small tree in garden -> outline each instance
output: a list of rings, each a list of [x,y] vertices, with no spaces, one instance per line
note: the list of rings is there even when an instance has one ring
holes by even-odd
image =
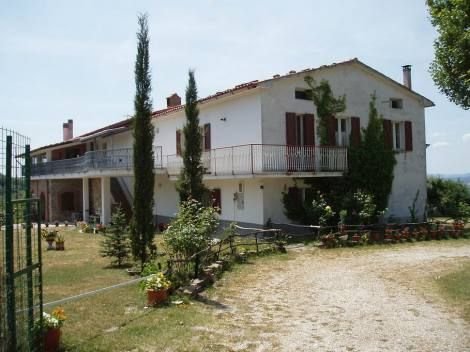
[[[126,217],[120,206],[118,207],[112,216],[111,225],[108,227],[101,245],[102,246],[101,253],[102,257],[108,257],[112,258],[112,264],[121,267],[124,262],[129,258],[131,251],[131,244],[127,229]]]
[[[376,97],[374,93],[369,104],[369,120],[366,129],[362,130],[360,145],[357,147],[351,147],[348,156],[349,170],[347,176],[350,190],[354,192],[360,190],[373,196],[373,200],[377,207],[377,210],[382,211],[386,209],[388,202],[389,195],[391,191],[394,176],[393,173],[396,162],[394,151],[384,143],[383,119],[379,116],[375,105]]]
[[[192,199],[181,202],[178,213],[163,234],[164,242],[171,256],[177,259],[185,259],[200,251],[208,246],[211,240],[211,236],[218,226],[218,219],[217,209],[210,207],[204,207],[201,202]]]
[[[146,261],[148,251],[153,244],[154,233],[153,218],[154,166],[153,148],[154,136],[154,129],[151,122],[152,104],[150,95],[151,91],[151,80],[149,64],[149,40],[147,15],[141,15],[138,19],[139,26],[137,50],[135,66],[135,76],[136,92],[134,101],[135,115],[133,119],[133,135],[134,139],[133,150],[134,170],[135,180],[134,185],[133,216],[131,225],[132,235],[132,252],[134,257],[140,259],[142,267]]]
[[[338,98],[334,96],[328,81],[324,80],[321,80],[319,85],[317,85],[314,79],[310,76],[306,76],[304,80],[311,90],[312,99],[317,111],[318,121],[318,134],[320,138],[320,144],[324,145],[328,144],[328,119],[334,116],[338,113],[343,112],[346,108],[346,96],[338,97]]]
[[[201,159],[202,155],[202,135],[199,124],[199,111],[197,105],[197,90],[194,72],[190,70],[189,73],[188,85],[186,89],[186,103],[185,107],[186,123],[183,129],[184,140],[183,159],[183,167],[177,185],[177,189],[179,193],[181,202],[192,198],[202,203],[209,192],[203,183],[204,170]]]
[[[369,224],[377,222],[378,218],[384,214],[386,210],[379,210],[377,206],[374,201],[374,196],[368,192],[359,191],[345,196],[345,207],[347,208],[341,211],[342,215],[342,222],[349,224]]]

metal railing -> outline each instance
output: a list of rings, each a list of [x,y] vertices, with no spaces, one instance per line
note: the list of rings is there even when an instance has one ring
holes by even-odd
[[[213,149],[203,153],[203,165],[207,174],[211,174],[216,176],[231,175],[264,174],[283,174],[297,172],[341,172],[347,170],[347,148],[343,147],[313,146],[299,146],[256,144],[250,144]],[[169,175],[178,175],[183,165],[182,157],[178,155],[168,155],[166,158],[166,168]]]
[[[117,149],[90,151],[81,156],[73,158],[39,163],[32,165],[32,176],[38,176],[64,174],[75,173],[84,173],[92,171],[105,170],[131,170],[133,167],[133,148],[122,148]],[[160,169],[163,167],[162,162],[162,148],[159,146],[154,147],[154,169]]]

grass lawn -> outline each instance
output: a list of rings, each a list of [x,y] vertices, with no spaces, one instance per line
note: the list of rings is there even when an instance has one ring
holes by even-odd
[[[197,351],[206,349],[204,339],[198,340],[198,344],[192,347],[188,343],[191,339],[193,332],[189,327],[195,325],[203,325],[211,320],[212,316],[205,307],[203,303],[195,302],[185,305],[169,305],[156,309],[144,308],[146,301],[145,295],[139,290],[137,284],[123,287],[60,305],[65,309],[67,319],[62,329],[62,343],[65,351],[113,351],[142,350],[156,350],[163,351],[170,345],[172,350],[185,351]],[[101,235],[81,234],[72,228],[60,230],[65,236],[65,251],[43,251],[44,303],[124,282],[133,279],[122,269],[109,268],[109,260],[99,255]],[[46,311],[50,312],[54,307],[47,307]]]
[[[145,308],[146,298],[136,284],[108,291],[74,301],[61,304],[67,314],[67,319],[62,329],[62,344],[65,351],[223,351],[218,347],[217,334],[211,333],[220,323],[214,315],[214,305],[218,301],[216,297],[228,297],[235,300],[234,293],[246,280],[246,274],[252,272],[258,265],[235,265],[218,286],[223,286],[221,290],[217,288],[209,289],[207,296],[216,300],[192,301],[182,305],[169,304],[159,308]],[[123,269],[109,268],[109,258],[102,258],[99,254],[102,235],[81,234],[72,227],[66,229],[61,228],[61,233],[65,235],[65,251],[43,251],[44,303],[128,281],[132,279]],[[458,304],[466,305],[465,315],[470,319],[470,264],[457,272],[442,278],[443,289],[449,300]],[[405,244],[368,246],[327,250],[323,253],[350,251],[356,255],[361,253],[365,255],[371,250],[384,250],[393,251],[417,245],[435,247],[468,245],[470,240],[460,239],[456,240],[430,241]],[[294,254],[262,256],[249,264],[277,263],[281,260],[290,260],[295,258],[295,253]],[[251,333],[256,336],[258,332],[254,329]],[[45,310],[49,312],[55,307],[49,307]]]
[[[470,322],[470,261],[463,264],[456,270],[443,276],[437,281],[440,291],[447,301],[461,310],[466,321]]]

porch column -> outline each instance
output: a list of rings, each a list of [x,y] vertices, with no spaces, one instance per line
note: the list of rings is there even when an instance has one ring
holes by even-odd
[[[111,193],[110,181],[110,177],[101,177],[101,223],[105,225],[109,224],[111,215],[111,198],[110,191]]]
[[[83,207],[82,206],[83,212],[83,216],[82,214],[83,221],[89,222],[89,179],[87,178],[82,178],[82,195],[83,199],[82,203]]]

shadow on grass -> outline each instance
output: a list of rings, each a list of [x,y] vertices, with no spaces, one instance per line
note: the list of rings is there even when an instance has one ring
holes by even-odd
[[[230,307],[215,300],[213,300],[209,298],[197,295],[199,296],[195,297],[195,300],[206,305],[213,307],[216,309],[221,310],[229,310],[230,308]]]

